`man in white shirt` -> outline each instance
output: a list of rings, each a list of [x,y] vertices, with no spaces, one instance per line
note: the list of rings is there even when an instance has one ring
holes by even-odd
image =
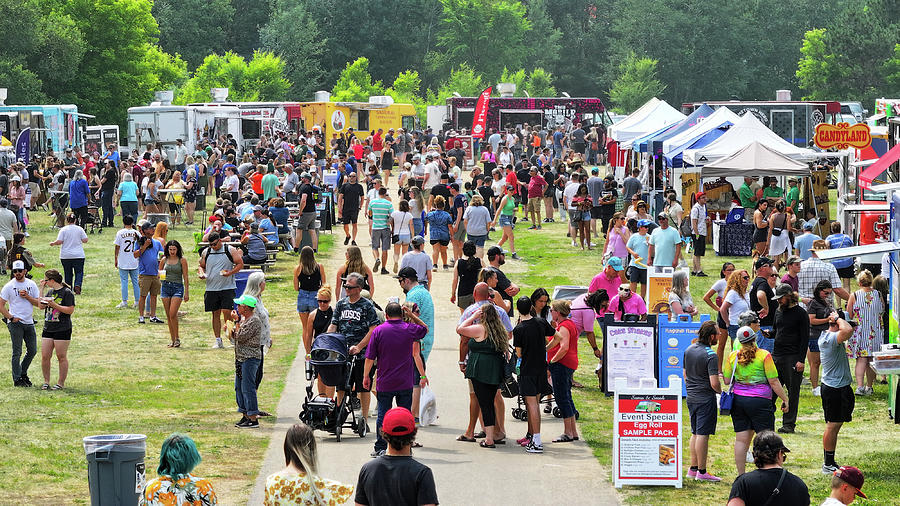
[[[135,307],[139,298],[138,267],[138,259],[134,257],[133,252],[138,249],[139,233],[133,227],[133,217],[126,214],[123,218],[124,228],[118,231],[114,240],[114,264],[119,272],[121,287],[121,302],[115,307],[119,309],[128,308],[128,282],[131,278]]]
[[[183,173],[186,169],[185,160],[188,153],[182,139],[176,139],[175,154],[175,169]]]
[[[425,154],[426,163],[424,166],[424,188],[423,197],[427,200],[430,195],[431,189],[440,182],[440,170],[439,165],[435,159],[435,156],[431,153]]]
[[[577,174],[573,174],[571,178],[566,185],[563,192],[563,203],[562,207],[569,213],[572,209],[571,202],[575,195],[581,183],[581,176]],[[572,238],[572,247],[576,246],[576,241],[578,232],[578,228],[573,225],[571,219],[570,219],[568,224],[569,230],[568,236]]]
[[[33,314],[34,307],[39,305],[40,292],[36,284],[31,280],[26,278],[27,273],[24,262],[19,259],[12,263],[13,278],[5,284],[0,292],[0,311],[7,325],[12,343],[12,374],[14,386],[25,387],[32,386],[27,371],[36,353],[36,337]],[[26,347],[25,358],[21,360],[23,341]]]
[[[690,212],[690,218],[692,233],[693,255],[693,266],[692,275],[699,277],[706,277],[707,275],[702,271],[701,260],[705,254],[706,244],[708,233],[708,224],[711,222],[707,212],[705,193],[701,191],[696,194],[697,199]]]

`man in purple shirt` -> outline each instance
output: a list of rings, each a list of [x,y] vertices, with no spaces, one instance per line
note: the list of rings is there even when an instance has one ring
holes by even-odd
[[[371,372],[376,359],[378,363],[378,383],[377,400],[378,412],[376,428],[377,437],[372,456],[377,457],[384,454],[387,448],[387,442],[382,438],[381,427],[385,414],[392,406],[395,398],[398,406],[410,409],[412,402],[412,390],[417,381],[423,386],[428,383],[423,371],[417,371],[413,356],[413,343],[422,339],[427,334],[428,328],[414,313],[395,302],[391,302],[385,306],[386,321],[373,330],[367,347],[363,378],[363,386],[367,389],[371,387]],[[403,321],[404,314],[410,319],[411,323]]]

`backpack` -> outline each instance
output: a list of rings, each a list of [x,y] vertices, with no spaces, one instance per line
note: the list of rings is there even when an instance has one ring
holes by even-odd
[[[224,252],[228,259],[233,261],[231,254],[231,248],[229,244],[225,243],[223,244]],[[208,258],[209,254],[211,248],[208,246],[201,251],[201,256],[205,262]]]
[[[684,237],[688,237],[693,235],[691,221],[689,213],[684,217],[679,228],[680,234]]]

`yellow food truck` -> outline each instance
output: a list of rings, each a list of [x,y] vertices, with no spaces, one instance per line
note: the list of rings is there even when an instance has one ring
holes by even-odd
[[[322,133],[325,140],[330,140],[333,134],[345,133],[351,128],[356,132],[367,132],[376,131],[380,128],[386,132],[391,128],[397,129],[402,128],[409,131],[414,130],[417,126],[417,118],[414,106],[410,104],[395,104],[390,96],[373,96],[366,102],[333,102],[325,100],[299,103],[301,127],[307,130],[311,130],[317,127]]]

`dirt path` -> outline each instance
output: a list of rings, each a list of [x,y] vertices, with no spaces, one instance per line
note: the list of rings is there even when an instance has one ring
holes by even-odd
[[[468,386],[458,367],[458,338],[454,331],[460,312],[449,300],[452,271],[437,270],[431,291],[435,304],[435,341],[428,365],[428,375],[437,399],[439,424],[419,429],[418,440],[424,447],[415,451],[415,458],[433,469],[440,503],[449,505],[478,504],[618,504],[617,496],[609,481],[608,471],[601,467],[585,442],[553,444],[548,442],[563,432],[562,421],[550,415],[543,415],[541,432],[545,442],[543,455],[528,454],[514,442],[526,432],[526,423],[511,418],[510,409],[515,406],[515,399],[507,399],[505,414],[508,443],[493,450],[483,449],[476,444],[455,441],[456,436],[463,433],[468,422]],[[304,373],[304,354],[301,349],[287,377],[285,388],[278,406],[277,422],[249,504],[262,504],[266,476],[284,467],[282,444],[285,432],[298,418],[306,384]],[[355,485],[360,467],[370,459],[374,437],[346,437],[338,444],[331,435],[319,432],[320,472],[322,476]],[[390,296],[404,296],[393,276],[376,274],[374,299],[381,304]],[[330,258],[321,259],[331,280],[344,260],[343,230],[335,226],[336,247]],[[366,224],[361,220],[358,242],[369,265],[373,263]],[[524,263],[510,261],[508,273],[525,269]],[[374,431],[375,405],[373,401],[369,425]]]

